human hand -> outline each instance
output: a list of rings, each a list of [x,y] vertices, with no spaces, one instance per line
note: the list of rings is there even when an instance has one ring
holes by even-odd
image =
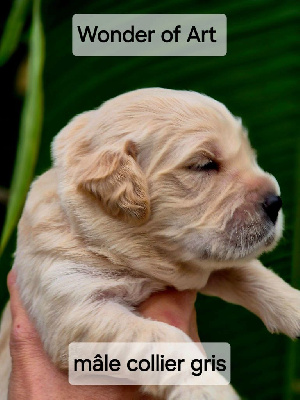
[[[10,380],[8,400],[80,400],[86,399],[93,400],[154,400],[153,398],[139,393],[138,386],[74,386],[69,384],[67,374],[59,370],[52,364],[44,350],[37,332],[21,302],[16,284],[16,277],[15,272],[11,271],[8,276],[8,285],[11,300],[12,324],[10,347],[12,362],[12,370]],[[140,305],[138,311],[145,317],[164,322],[177,327],[186,333],[195,341],[199,341],[194,304],[196,297],[196,292],[192,291],[179,292],[173,289],[169,289],[163,292],[156,293]]]

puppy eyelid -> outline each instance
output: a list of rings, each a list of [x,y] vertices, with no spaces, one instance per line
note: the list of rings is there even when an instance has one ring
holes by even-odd
[[[219,163],[211,159],[207,159],[206,161],[199,162],[194,162],[186,166],[186,168],[192,171],[199,172],[219,171],[220,167]]]

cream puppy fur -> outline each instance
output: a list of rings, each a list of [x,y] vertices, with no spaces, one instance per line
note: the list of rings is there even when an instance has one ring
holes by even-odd
[[[14,265],[23,302],[35,323],[46,350],[55,364],[61,368],[67,368],[68,343],[75,341],[191,341],[182,331],[163,323],[145,319],[135,311],[135,307],[152,293],[171,285],[179,290],[192,289],[241,305],[258,315],[271,332],[281,332],[293,338],[300,335],[300,292],[292,288],[273,272],[265,268],[257,259],[260,254],[273,248],[282,233],[282,216],[278,185],[274,177],[263,171],[258,165],[241,120],[234,117],[225,106],[209,97],[193,92],[153,88],[130,92],[108,101],[98,109],[78,115],[58,134],[53,143],[53,167],[33,183],[19,224],[17,248]],[[168,387],[160,386],[143,388],[149,393],[169,399],[233,400],[239,397],[230,386]],[[3,375],[0,384],[7,386],[7,376],[9,372],[8,339],[9,312],[7,310],[2,324],[1,354],[0,363]]]

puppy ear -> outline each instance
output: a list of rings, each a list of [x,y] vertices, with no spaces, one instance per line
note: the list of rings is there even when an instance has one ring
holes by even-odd
[[[111,215],[122,219],[131,223],[140,224],[144,223],[149,218],[150,210],[150,203],[146,178],[144,174],[136,161],[137,152],[135,143],[131,141],[127,141],[123,151],[106,150],[101,153],[97,152],[89,156],[81,162],[77,169],[79,178],[78,183],[80,189],[92,195],[98,200],[105,211]]]

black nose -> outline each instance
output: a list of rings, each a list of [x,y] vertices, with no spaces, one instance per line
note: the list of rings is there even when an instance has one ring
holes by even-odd
[[[266,213],[272,222],[275,224],[277,220],[278,214],[282,206],[282,202],[281,197],[273,194],[269,195],[268,195],[262,205]]]

